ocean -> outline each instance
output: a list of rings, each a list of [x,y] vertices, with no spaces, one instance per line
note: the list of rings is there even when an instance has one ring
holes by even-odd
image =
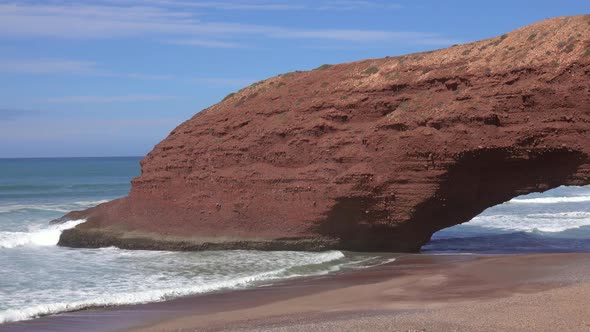
[[[0,159],[0,324],[88,308],[161,301],[187,295],[265,285],[281,280],[367,267],[395,260],[396,254],[358,253],[335,251],[317,253],[297,252],[219,251],[186,253],[154,251],[129,251],[116,248],[90,249],[61,248],[56,245],[62,231],[84,221],[74,221],[59,225],[48,225],[49,221],[70,211],[84,209],[127,194],[130,188],[129,181],[139,174],[139,157],[115,158]],[[544,193],[519,197],[488,210],[468,223],[440,231],[424,249],[424,253],[488,254],[493,253],[554,252],[590,251],[590,187],[563,187]]]
[[[332,251],[318,253],[294,252],[226,251],[194,252],[131,251],[114,248],[92,249],[79,249],[63,248],[56,245],[63,230],[74,226],[84,221],[73,221],[60,225],[48,225],[49,221],[73,210],[85,209],[127,194],[130,188],[130,180],[140,174],[139,158],[127,158],[4,159],[0,159],[0,324],[93,307],[155,302],[183,296],[230,289],[258,286],[295,277],[316,275],[379,264],[392,259],[392,255],[381,255]]]
[[[435,233],[430,242],[421,249],[423,253],[466,253],[489,254],[518,253],[549,253],[590,252],[590,186],[577,187],[571,186],[557,188],[541,193],[535,193],[517,197],[505,203],[490,208],[467,223],[448,228]]]

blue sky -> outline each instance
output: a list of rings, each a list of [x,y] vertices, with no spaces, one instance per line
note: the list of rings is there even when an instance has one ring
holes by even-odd
[[[435,49],[494,36],[549,17],[590,13],[590,2],[586,0],[550,1],[538,0],[454,1],[426,0],[422,1],[334,0],[297,1],[229,0],[194,1],[186,0],[56,0],[0,1],[0,157],[107,156],[144,155],[178,124],[232,92],[259,80],[285,72],[311,69],[325,63],[335,63]]]

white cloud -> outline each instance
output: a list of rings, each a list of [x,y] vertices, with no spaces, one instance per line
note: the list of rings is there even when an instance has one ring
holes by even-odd
[[[126,102],[124,103],[133,102],[158,101],[163,101],[170,100],[178,98],[173,96],[151,95],[124,95],[122,96],[70,96],[51,98],[45,100],[45,102],[56,103],[113,103]]]
[[[242,46],[238,43],[219,41],[210,40],[190,39],[186,39],[184,40],[172,40],[166,41],[167,43],[179,45],[194,46],[210,48],[238,48]]]
[[[269,1],[223,1],[198,1],[194,2],[166,0],[145,0],[142,2],[147,3],[165,5],[212,9],[225,10],[265,11],[273,11],[296,10],[300,10],[308,7],[304,5],[291,2],[287,3],[278,3],[278,1],[271,2]]]
[[[317,1],[310,3],[302,3],[304,2],[278,0],[270,1],[253,0],[215,1],[192,1],[170,0],[102,0],[103,3],[119,4],[124,3],[128,4],[192,8],[237,11],[282,11],[305,10],[343,10],[366,9],[400,9],[404,7],[400,4],[394,3],[388,0],[380,1],[346,0]]]
[[[66,73],[81,74],[86,74],[97,73],[96,63],[87,61],[65,60],[49,60],[45,59],[31,60],[14,60],[6,59],[4,60],[0,60],[0,72],[5,73],[17,73],[40,74]]]
[[[278,29],[270,34],[270,35],[277,38],[289,38],[312,39],[322,39],[342,41],[364,42],[387,41],[412,41],[417,42],[429,40],[438,36],[437,34],[430,33],[408,32],[394,32],[388,31],[366,30],[330,29],[332,30],[298,30]]]
[[[255,79],[233,78],[197,77],[182,77],[167,75],[156,75],[136,73],[116,73],[101,69],[95,62],[72,60],[50,60],[42,59],[38,60],[30,59],[24,60],[4,59],[0,59],[0,73],[26,74],[37,75],[78,75],[95,77],[118,78],[124,78],[142,80],[175,80],[192,83],[234,87],[246,86],[256,81]],[[49,99],[50,102],[123,102],[171,99],[173,97],[165,96],[151,96],[135,95],[133,96],[105,97],[83,96],[79,96]]]
[[[0,4],[0,35],[11,37],[25,37],[29,36],[40,37],[85,38],[99,38],[129,36],[150,33],[176,33],[191,30],[193,26],[197,26],[197,22],[190,14],[153,7],[121,6],[101,6],[80,4],[40,5],[28,3],[24,4]]]
[[[199,14],[178,6],[185,5],[222,8],[238,10],[272,8],[278,9],[277,4],[272,7],[270,2],[259,3],[231,2],[188,2],[157,0],[130,1],[118,2],[102,2],[102,5],[92,5],[81,2],[62,2],[42,5],[34,2],[24,2],[17,4],[0,4],[0,37],[43,37],[88,39],[99,38],[143,37],[161,40],[165,35],[167,40],[191,42],[194,46],[231,48],[239,44],[226,38],[257,37],[280,39],[294,38],[359,42],[400,41],[415,44],[427,43],[447,39],[436,33],[430,33],[352,29],[306,29],[287,27],[219,22],[205,22],[199,19]],[[341,9],[360,7],[371,8],[385,5],[381,3],[366,1],[332,1],[316,7],[326,9],[328,5]]]
[[[97,63],[90,61],[86,61],[67,59],[0,59],[0,73],[35,74],[57,74],[78,75],[104,77],[114,77],[147,80],[164,80],[171,79],[173,76],[165,75],[155,75],[136,73],[114,73],[100,68]]]
[[[381,10],[386,9],[392,10],[404,8],[401,4],[392,3],[389,1],[381,2],[371,1],[349,0],[335,0],[333,1],[320,2],[317,9],[322,10],[352,10],[373,9],[377,9]]]

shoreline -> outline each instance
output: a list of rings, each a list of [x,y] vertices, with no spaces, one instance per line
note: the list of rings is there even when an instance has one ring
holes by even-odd
[[[553,320],[545,321],[550,315],[542,310],[570,312],[559,321],[559,327],[572,331],[587,331],[590,327],[590,309],[585,309],[585,300],[590,294],[590,254],[476,255],[443,255],[420,254],[399,256],[394,262],[358,270],[283,281],[267,286],[184,297],[163,302],[83,310],[19,322],[0,325],[0,331],[221,331],[229,330],[252,331],[292,331],[322,329],[335,332],[345,326],[373,326],[378,330],[390,325],[388,329],[442,331],[451,330],[468,331],[467,327],[488,331],[499,331],[509,329],[516,331],[530,331],[532,327],[557,329]],[[527,318],[527,310],[533,310],[538,317],[528,326],[522,325],[522,319]],[[519,317],[503,317],[501,311],[511,309],[518,310]],[[551,308],[538,307],[545,301],[551,301]],[[589,317],[585,322],[575,309],[584,310],[583,317]],[[485,321],[494,321],[492,325],[476,325]],[[483,310],[496,307],[498,312]],[[482,316],[474,320],[470,317],[477,314]],[[463,311],[476,312],[467,315]]]

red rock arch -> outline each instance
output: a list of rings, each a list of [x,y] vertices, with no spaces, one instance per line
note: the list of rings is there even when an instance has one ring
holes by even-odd
[[[110,246],[185,250],[250,248],[257,249],[328,249],[416,251],[439,229],[468,221],[485,209],[525,193],[546,190],[561,185],[590,184],[590,23],[588,16],[551,19],[495,38],[432,52],[324,67],[311,71],[290,73],[259,82],[232,95],[180,125],[142,161],[142,175],[133,181],[130,196],[83,212],[71,214],[68,218],[86,217],[89,221],[63,233],[59,244],[73,246]],[[532,32],[543,38],[528,39]]]

